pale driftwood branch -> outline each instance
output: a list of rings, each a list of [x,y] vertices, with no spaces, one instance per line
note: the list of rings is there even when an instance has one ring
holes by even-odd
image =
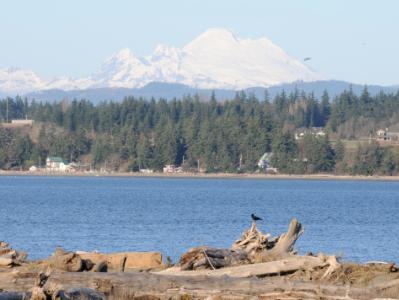
[[[341,265],[338,262],[335,256],[331,256],[319,255],[318,257],[325,260],[329,267],[323,275],[322,278],[327,278],[335,271],[339,269]]]
[[[204,249],[203,248],[203,252],[206,259],[213,270],[215,270],[215,268],[207,255]]]
[[[191,271],[183,271],[178,267],[168,269],[155,273],[157,274],[181,276],[197,276],[204,275],[212,277],[228,276],[238,278],[243,278],[255,276],[261,277],[282,274],[292,273],[298,270],[309,270],[329,266],[331,262],[335,265],[336,260],[335,257],[324,256],[320,257],[308,256],[290,256],[280,260],[262,263],[250,264],[223,268],[215,270],[196,270],[195,272]]]

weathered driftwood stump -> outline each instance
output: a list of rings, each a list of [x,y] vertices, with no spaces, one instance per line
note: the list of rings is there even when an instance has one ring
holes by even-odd
[[[292,219],[287,232],[282,234],[279,236],[270,238],[271,234],[263,234],[256,226],[256,222],[253,222],[251,228],[243,233],[242,237],[233,244],[231,248],[233,250],[241,250],[247,253],[248,259],[252,262],[265,262],[283,258],[295,253],[294,249],[294,245],[297,240],[304,231],[303,226],[296,219]]]
[[[287,232],[276,237],[270,238],[271,234],[264,234],[256,228],[256,223],[253,221],[251,228],[243,233],[242,237],[235,242],[230,249],[219,249],[207,247],[197,247],[191,249],[181,257],[179,263],[181,270],[211,269],[215,269],[251,263],[255,263],[271,261],[284,258],[290,255],[294,254],[294,245],[296,241],[303,232],[303,226],[294,218],[290,224]]]

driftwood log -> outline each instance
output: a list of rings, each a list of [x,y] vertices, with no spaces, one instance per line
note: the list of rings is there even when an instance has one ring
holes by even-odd
[[[206,247],[196,247],[191,249],[186,253],[182,256],[179,263],[181,270],[197,270],[210,268],[211,269],[215,269],[238,265],[245,263],[251,263],[248,259],[247,255],[244,251],[238,250],[238,251],[226,249],[221,249]]]
[[[163,275],[144,272],[120,273],[65,272],[53,271],[41,289],[47,295],[56,295],[67,294],[73,291],[85,292],[91,294],[95,291],[97,296],[105,295],[106,299],[160,299],[164,300],[172,299],[228,299],[246,300],[253,299],[255,295],[260,299],[353,299],[398,298],[399,280],[392,274],[383,282],[370,283],[366,285],[357,283],[353,283],[337,285],[329,282],[294,280],[281,276],[262,278],[238,278],[227,276],[218,276],[214,277],[206,275],[188,276]],[[0,272],[0,299],[27,299],[35,285],[37,274],[31,272],[25,273],[14,273],[13,278],[8,274]],[[2,298],[1,289],[12,291],[15,298]]]
[[[74,272],[78,272],[83,270],[84,263],[79,255],[73,252],[68,252],[58,247],[53,254],[48,260],[48,264],[52,267],[63,271]]]
[[[57,247],[54,253],[47,259],[42,261],[42,264],[50,268],[70,272],[80,272],[84,271],[101,272],[107,272],[108,268],[107,261],[101,260],[93,261],[89,259],[82,258],[81,255],[75,252],[70,252],[66,251],[59,247]]]
[[[15,250],[11,248],[9,244],[3,241],[0,241],[0,267],[11,267],[15,266],[20,265],[26,261],[27,255],[25,252]]]

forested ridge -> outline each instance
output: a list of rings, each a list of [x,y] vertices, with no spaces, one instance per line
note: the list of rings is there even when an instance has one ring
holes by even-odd
[[[181,165],[185,171],[194,171],[199,168],[206,172],[259,172],[258,160],[266,152],[272,152],[271,164],[282,173],[315,173],[362,174],[366,175],[379,174],[395,175],[399,172],[399,150],[394,143],[382,144],[373,139],[378,129],[399,126],[399,92],[392,94],[381,93],[371,97],[366,88],[359,97],[349,89],[331,100],[327,92],[318,100],[313,95],[297,91],[289,94],[282,92],[270,100],[266,92],[262,100],[242,92],[237,94],[234,99],[226,100],[217,99],[213,95],[209,101],[201,101],[197,95],[167,101],[163,99],[151,100],[129,97],[120,102],[104,102],[96,106],[86,100],[77,100],[46,103],[31,101],[18,97],[0,100],[0,118],[2,123],[12,119],[33,119],[36,123],[30,128],[0,128],[0,169],[26,169],[33,165],[43,165],[48,155],[59,156],[68,161],[89,163],[93,169],[106,168],[110,170],[137,171],[144,168],[159,170],[166,164]],[[306,131],[315,127],[321,127],[325,135],[319,137]],[[295,139],[295,134],[301,131],[305,133],[302,139]],[[369,136],[367,142],[349,143]]]

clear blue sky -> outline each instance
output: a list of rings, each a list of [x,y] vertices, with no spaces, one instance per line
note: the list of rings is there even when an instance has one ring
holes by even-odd
[[[399,83],[399,1],[393,0],[307,0],[303,1],[229,0],[167,0],[126,1],[118,0],[107,1],[95,0],[14,0],[2,1],[0,11],[0,68],[12,66],[32,69],[45,78],[64,75],[75,77],[87,75],[96,70],[104,59],[124,47],[129,47],[136,55],[143,56],[150,54],[158,43],[181,47],[211,26],[232,29],[237,36],[255,38],[266,36],[292,56],[301,59],[311,55],[310,66],[330,78],[339,79],[360,83],[391,85]]]

